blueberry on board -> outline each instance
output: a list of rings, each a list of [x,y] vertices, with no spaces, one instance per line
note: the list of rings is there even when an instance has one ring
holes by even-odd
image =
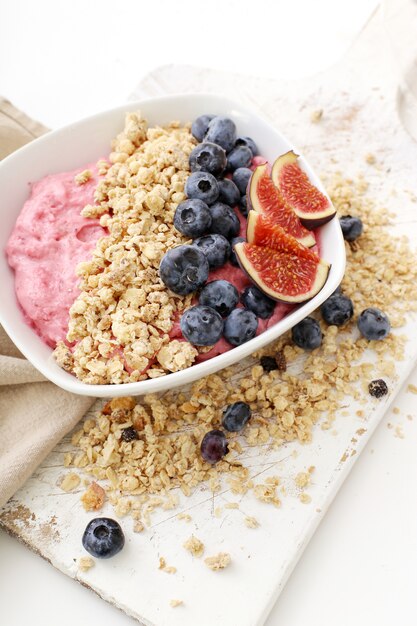
[[[388,387],[386,383],[383,379],[377,379],[370,382],[368,386],[368,390],[370,395],[378,399],[382,397],[388,393]]]
[[[376,308],[367,308],[359,315],[357,323],[359,330],[364,337],[369,340],[382,340],[389,334],[391,327],[390,322],[386,314],[382,311]]]
[[[349,215],[339,217],[339,222],[341,227],[344,239],[349,242],[355,241],[363,232],[363,224],[361,219],[357,217],[353,217]]]
[[[216,202],[209,207],[212,219],[212,223],[210,228],[210,232],[222,235],[226,238],[230,239],[237,236],[240,230],[240,222],[234,210],[229,206],[220,202]]]
[[[215,177],[211,174],[207,172],[193,172],[187,179],[185,186],[185,193],[189,199],[200,199],[209,205],[217,200],[219,193],[218,183]]]
[[[110,518],[102,517],[92,519],[88,524],[84,532],[82,539],[82,544],[86,551],[96,558],[110,558],[122,550],[125,540],[123,532],[118,522]]]
[[[229,241],[223,236],[218,234],[211,234],[195,239],[192,245],[197,248],[206,256],[210,270],[218,268],[224,265],[230,256],[231,248]]]
[[[234,346],[237,346],[242,344],[253,338],[256,334],[258,324],[258,320],[255,314],[252,312],[242,308],[235,308],[227,318],[224,325],[224,336],[227,341]]]
[[[205,434],[200,446],[201,454],[204,460],[210,463],[216,463],[222,459],[228,452],[228,448],[226,436],[222,431],[215,429]]]
[[[195,147],[191,153],[189,159],[190,168],[192,172],[199,171],[209,172],[215,176],[220,176],[226,167],[227,161],[226,153],[223,148],[216,144],[208,142],[204,142]]]
[[[222,421],[222,425],[228,432],[239,432],[245,427],[251,416],[251,410],[248,404],[244,402],[236,402],[228,406],[223,413]]]
[[[179,204],[175,212],[173,221],[176,229],[185,236],[195,238],[203,235],[209,231],[211,225],[212,219],[208,205],[200,199],[189,199]]]
[[[322,335],[319,323],[313,317],[307,317],[292,328],[292,340],[297,346],[305,350],[312,350],[318,348],[322,342]]]
[[[209,282],[204,286],[200,293],[199,300],[200,305],[208,306],[214,309],[223,317],[227,316],[236,306],[239,300],[239,294],[235,286],[231,283],[222,279]]]
[[[218,200],[223,203],[228,205],[231,207],[236,207],[240,200],[240,193],[238,189],[233,181],[229,179],[225,179],[218,182],[219,186],[219,195]]]
[[[238,208],[241,214],[245,217],[248,217],[247,197],[248,196],[244,195],[242,196],[241,196]]]
[[[254,285],[250,285],[249,287],[245,288],[241,295],[241,301],[245,308],[253,312],[258,317],[262,319],[267,319],[271,317],[275,309],[276,302],[267,296]]]
[[[232,172],[239,168],[248,168],[252,161],[253,155],[249,148],[245,146],[237,146],[230,151],[227,156],[227,170]]]
[[[202,142],[204,136],[207,131],[209,123],[216,116],[208,114],[200,116],[193,121],[191,128],[191,132],[193,136],[197,141]]]
[[[224,323],[219,313],[209,306],[196,305],[186,310],[181,317],[180,324],[181,331],[184,337],[192,344],[200,346],[210,346],[215,344],[221,337]]]
[[[231,250],[230,257],[229,259],[231,264],[237,267],[239,267],[239,265],[236,254],[234,251],[234,245],[241,242],[243,242],[246,240],[242,237],[236,237],[231,240]]]
[[[252,171],[248,168],[244,167],[245,168],[239,168],[234,171],[232,178],[233,182],[235,183],[239,190],[241,195],[245,195],[247,190],[248,183],[252,175]]]
[[[236,127],[233,121],[228,118],[219,116],[212,119],[209,123],[207,131],[204,137],[204,141],[215,143],[219,145],[227,152],[228,152],[232,149],[236,139]]]
[[[207,280],[209,272],[209,263],[204,253],[193,245],[182,245],[167,251],[160,263],[159,272],[161,280],[170,290],[179,295],[186,295],[195,291],[202,286]]]
[[[321,306],[321,313],[325,322],[330,325],[341,326],[348,322],[353,316],[354,311],[353,307],[353,303],[351,299],[339,293],[330,296]]]
[[[255,156],[259,154],[259,152],[257,146],[253,140],[252,138],[245,136],[238,136],[235,142],[235,147],[242,146],[248,147],[251,151],[252,155]]]

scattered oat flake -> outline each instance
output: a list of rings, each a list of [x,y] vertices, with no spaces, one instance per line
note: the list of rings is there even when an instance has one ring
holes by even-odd
[[[182,545],[187,550],[194,556],[198,558],[202,556],[204,552],[204,546],[203,542],[193,535]]]
[[[230,502],[226,504],[225,504],[224,508],[227,509],[239,509],[239,503],[237,502]]]
[[[417,394],[417,386],[413,384],[408,384],[407,389],[408,392],[415,394]]]
[[[298,487],[303,488],[309,485],[311,481],[311,477],[310,472],[299,472],[295,478],[295,483]]]
[[[365,156],[365,160],[368,164],[372,164],[371,165],[376,163],[376,156],[371,153],[367,153]]]
[[[105,499],[105,493],[104,489],[95,482],[92,482],[84,493],[81,497],[81,501],[85,510],[88,511],[96,511],[100,510],[103,506]]]
[[[394,436],[401,439],[404,439],[405,437],[402,427],[403,426],[397,425],[395,428]]]
[[[394,412],[392,413],[396,415],[400,414],[400,409],[397,407],[393,407],[392,412]]]
[[[177,519],[180,520],[187,522],[187,523],[191,521],[192,519],[191,515],[190,515],[186,513],[180,513],[177,515]]]
[[[209,568],[214,571],[218,571],[224,569],[231,563],[231,559],[230,554],[221,552],[211,557],[207,557],[204,561]]]
[[[322,119],[323,115],[323,109],[315,109],[317,110],[313,110],[310,115],[310,121],[313,123],[317,123]]]
[[[73,491],[74,489],[78,487],[81,481],[80,476],[74,473],[69,473],[64,476],[64,477],[59,485],[61,489],[67,492]]]
[[[308,494],[304,492],[299,495],[299,499],[302,503],[307,504],[311,502],[311,496]]]
[[[251,516],[246,516],[244,522],[245,520],[245,525],[249,528],[254,529],[259,527],[260,525],[258,521],[255,517]]]
[[[90,557],[88,556],[84,556],[86,557],[80,557],[77,562],[77,563],[79,570],[83,571],[83,572],[87,571],[95,565],[95,561]]]
[[[184,604],[183,600],[177,599],[171,599],[170,601],[170,605],[172,608],[176,608],[183,605]]]
[[[142,521],[140,520],[136,520],[133,526],[133,532],[138,533],[143,532],[145,528],[145,527]]]
[[[169,566],[167,565],[164,557],[160,557],[159,562],[159,569],[169,574],[173,574],[177,572],[177,569],[173,566]]]
[[[221,517],[223,511],[222,507],[216,507],[214,511],[214,516],[218,518]]]

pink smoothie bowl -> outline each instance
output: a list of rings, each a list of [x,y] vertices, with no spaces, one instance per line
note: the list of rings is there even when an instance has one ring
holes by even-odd
[[[327,281],[319,293],[309,301],[295,308],[283,318],[248,342],[181,371],[157,378],[131,383],[111,385],[87,385],[59,367],[52,356],[52,351],[26,322],[15,296],[14,275],[7,262],[5,251],[8,239],[23,205],[29,194],[31,184],[49,174],[71,170],[109,154],[111,140],[123,129],[125,112],[139,110],[151,125],[165,125],[174,119],[186,123],[207,112],[233,118],[239,135],[253,136],[262,155],[271,162],[280,154],[292,150],[300,154],[296,147],[266,120],[235,102],[217,95],[201,94],[189,94],[155,98],[129,103],[85,119],[50,133],[32,142],[0,162],[0,196],[2,200],[2,227],[0,231],[0,246],[2,250],[0,257],[0,323],[22,354],[49,380],[69,392],[96,397],[116,397],[157,392],[187,384],[236,363],[275,340],[316,309],[329,297],[341,282],[345,269],[345,246],[338,220],[334,218],[320,229],[321,255],[331,266]],[[299,162],[315,186],[326,193],[320,181],[301,154]]]

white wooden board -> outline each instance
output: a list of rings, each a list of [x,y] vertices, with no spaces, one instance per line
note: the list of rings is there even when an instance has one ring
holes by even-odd
[[[316,428],[312,445],[287,444],[278,450],[246,448],[243,459],[253,476],[279,475],[287,492],[280,510],[261,503],[250,494],[238,498],[225,489],[215,497],[203,486],[190,498],[181,497],[181,506],[174,511],[154,512],[150,529],[140,534],[132,533],[132,521],[126,517],[122,522],[127,538],[126,548],[112,560],[99,562],[88,573],[80,574],[74,560],[83,554],[81,536],[87,522],[93,515],[84,513],[79,501],[80,491],[66,494],[56,486],[63,472],[63,453],[71,448],[68,437],[54,450],[26,484],[7,505],[0,516],[1,525],[69,576],[75,578],[146,625],[159,626],[214,626],[256,626],[262,624],[302,551],[353,464],[417,359],[417,345],[415,341],[415,316],[410,316],[407,327],[402,329],[410,338],[406,346],[406,359],[397,365],[398,379],[392,384],[390,397],[381,401],[369,401],[362,419],[356,415],[357,405],[348,399],[349,417],[338,417],[334,431]],[[301,83],[276,83],[185,67],[163,67],[147,77],[135,92],[136,97],[183,91],[212,91],[239,98],[267,116],[303,151],[320,173],[342,169],[348,176],[364,171],[372,187],[372,195],[399,214],[393,231],[408,234],[417,245],[416,205],[410,200],[410,192],[417,195],[417,178],[412,170],[417,160],[417,147],[402,129],[395,112],[395,86],[387,70],[388,62],[377,15],[343,64],[322,75]],[[224,550],[232,555],[232,565],[221,573],[213,573],[198,559],[192,558],[181,545],[193,533],[205,543],[207,556]],[[294,475],[312,465],[316,467],[309,493],[313,500],[308,506],[300,502],[294,484]],[[174,576],[158,570],[159,555],[178,569]],[[244,515],[254,515],[262,526],[255,530],[245,528]],[[240,500],[239,510],[224,509],[220,518],[214,515],[215,508]],[[320,108],[325,112],[321,124],[310,124],[311,111]],[[369,151],[377,156],[379,169],[366,165],[364,157]],[[192,523],[177,521],[176,514],[187,510],[192,516]],[[173,610],[168,603],[173,598],[184,600],[184,606]],[[112,515],[109,505],[102,513]]]

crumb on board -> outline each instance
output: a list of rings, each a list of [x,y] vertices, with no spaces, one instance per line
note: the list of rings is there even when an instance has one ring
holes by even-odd
[[[323,116],[323,109],[315,109],[317,110],[313,110],[310,115],[310,121],[313,123],[319,123]]]
[[[239,509],[239,503],[237,502],[229,502],[225,504],[224,508],[227,509]]]
[[[231,562],[230,554],[221,552],[211,557],[207,557],[204,561],[207,566],[210,570],[217,571],[227,568]]]
[[[296,476],[294,480],[295,483],[297,487],[301,488],[305,488],[306,487],[310,484],[311,480],[311,474],[308,470],[308,472],[299,472]]]
[[[170,605],[172,608],[176,608],[183,605],[184,604],[183,600],[177,599],[171,599],[170,601]]]
[[[81,501],[85,510],[88,511],[96,511],[100,510],[103,506],[105,499],[105,492],[103,488],[94,481],[93,481],[81,497]]]
[[[394,436],[401,439],[404,439],[405,437],[402,427],[403,426],[397,425],[396,424],[394,432]]]
[[[195,557],[199,558],[203,555],[204,551],[204,546],[203,542],[193,535],[183,544],[184,548],[191,553]]]
[[[417,386],[413,384],[409,383],[407,387],[407,391],[414,394],[417,394]]]
[[[375,155],[371,153],[367,153],[366,155],[365,153],[365,160],[368,164],[372,165],[376,163],[376,159]]]
[[[158,569],[159,569],[169,574],[173,574],[177,572],[177,571],[176,567],[172,566],[168,566],[164,557],[160,557],[159,560],[159,565]]]
[[[299,495],[299,499],[303,504],[307,504],[311,502],[311,496],[308,494],[304,492],[303,492]]]
[[[78,568],[80,571],[85,572],[92,568],[95,564],[95,561],[89,556],[82,556],[84,557],[80,557],[77,561]]]
[[[176,516],[178,520],[186,521],[184,522],[188,523],[192,521],[192,517],[190,514],[186,513],[180,513]]]
[[[79,475],[72,472],[66,474],[62,479],[59,485],[62,490],[66,492],[70,492],[77,488],[80,485],[81,479]]]
[[[254,529],[259,527],[260,525],[259,521],[254,517],[252,516],[246,516],[244,521],[246,526],[251,529]]]

